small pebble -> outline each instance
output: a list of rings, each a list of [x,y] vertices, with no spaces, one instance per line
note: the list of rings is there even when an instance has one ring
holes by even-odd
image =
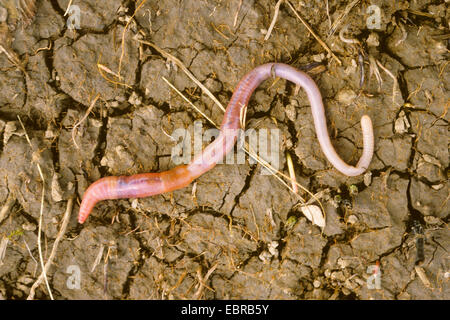
[[[28,222],[22,224],[22,229],[26,231],[35,231],[36,229],[36,225],[32,223]]]
[[[339,91],[336,96],[336,100],[340,103],[344,105],[349,105],[354,101],[357,96],[357,95],[353,90],[349,89],[344,89],[340,91]]]
[[[316,279],[317,280],[314,280],[313,284],[314,288],[318,288],[322,285],[321,284],[320,280]]]
[[[379,37],[377,33],[371,32],[366,41],[367,45],[372,47],[376,47],[379,46],[380,42],[379,41]]]
[[[130,97],[129,96],[128,102],[133,105],[138,106],[142,104],[142,100],[136,92],[133,92]]]
[[[354,224],[358,221],[358,219],[355,215],[351,215],[348,217],[348,221],[347,219],[348,223],[349,223],[353,225]]]
[[[365,173],[363,179],[365,186],[370,186],[370,185],[372,181],[372,171],[371,173],[370,171]]]
[[[7,21],[8,13],[6,9],[2,7],[0,7],[0,23],[6,22]]]

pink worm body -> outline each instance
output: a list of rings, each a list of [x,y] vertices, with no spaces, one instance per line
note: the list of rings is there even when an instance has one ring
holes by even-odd
[[[188,165],[181,165],[167,171],[159,173],[146,173],[129,176],[111,176],[102,178],[89,186],[84,195],[80,207],[78,219],[79,223],[84,223],[90,213],[97,202],[106,199],[131,198],[140,198],[160,194],[182,188],[188,185],[195,179],[212,168],[234,147],[239,133],[241,108],[247,105],[254,90],[265,80],[272,76],[286,79],[293,82],[302,87],[306,92],[310,103],[317,136],[322,150],[327,158],[337,170],[348,176],[355,176],[364,172],[368,167],[372,158],[374,147],[374,140],[371,119],[365,114],[361,119],[361,124],[363,135],[363,150],[362,155],[356,167],[346,164],[335,151],[328,134],[324,109],[320,92],[315,83],[307,74],[288,65],[277,63],[268,63],[255,68],[241,79],[227,107],[221,126],[219,136],[198,156]]]

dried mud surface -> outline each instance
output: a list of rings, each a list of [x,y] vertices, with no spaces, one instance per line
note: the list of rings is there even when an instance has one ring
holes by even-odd
[[[275,1],[204,1],[184,0],[146,1],[126,28],[127,22],[138,6],[134,1],[73,1],[81,10],[80,30],[68,30],[64,13],[69,0],[37,0],[36,17],[25,27],[8,0],[0,2],[8,11],[8,19],[1,23],[1,45],[21,61],[15,65],[5,53],[0,54],[0,203],[15,202],[10,209],[0,215],[0,240],[7,245],[0,257],[0,299],[25,299],[39,274],[37,236],[43,184],[35,163],[40,163],[45,179],[45,193],[42,240],[44,259],[48,259],[70,196],[78,199],[48,275],[51,290],[57,299],[429,299],[450,299],[449,270],[448,138],[450,71],[448,63],[448,1],[406,1],[372,0],[382,11],[380,30],[367,29],[367,3],[359,2],[349,13],[335,33],[329,36],[330,26],[324,1],[293,1],[295,8],[342,61],[341,66],[325,51],[283,3],[270,40],[263,40],[272,19]],[[358,119],[366,112],[374,123],[376,151],[367,175],[347,178],[331,167],[320,150],[313,127],[310,109],[304,92],[294,95],[295,87],[285,81],[267,81],[255,91],[248,109],[248,128],[280,128],[281,170],[287,173],[286,151],[292,155],[298,181],[313,192],[326,191],[322,201],[327,212],[327,225],[323,231],[302,216],[296,197],[272,176],[262,175],[258,164],[219,165],[186,188],[170,193],[138,200],[105,201],[98,204],[84,226],[77,223],[78,204],[88,184],[103,176],[166,170],[173,167],[170,155],[174,143],[168,135],[178,128],[192,128],[194,121],[201,120],[205,129],[212,127],[162,80],[163,75],[218,124],[222,119],[222,111],[175,65],[135,39],[149,40],[178,58],[225,106],[242,75],[264,62],[279,61],[299,67],[319,61],[324,70],[313,75],[323,96],[332,140],[339,154],[352,164],[360,157],[362,142]],[[355,36],[362,44],[362,50],[390,72],[380,69],[381,84],[370,71],[368,58],[365,64],[365,82],[361,91],[357,45],[343,43],[339,38],[340,28],[348,22],[351,26],[346,36]],[[422,266],[429,284],[415,272],[417,234],[412,231],[416,222],[424,228],[424,259]],[[378,262],[381,269],[381,289],[368,289],[368,267]],[[76,265],[82,273],[80,290],[68,287],[68,267]],[[331,21],[337,21],[350,1],[328,1]],[[101,97],[86,120],[77,128],[74,143],[71,129],[82,118],[97,93]],[[43,284],[35,292],[38,299],[50,298]],[[28,143],[16,116],[22,118],[33,147]],[[120,71],[120,80],[106,70]]]

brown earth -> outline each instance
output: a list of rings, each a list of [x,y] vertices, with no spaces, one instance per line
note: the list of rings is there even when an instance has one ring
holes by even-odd
[[[449,10],[447,1],[370,1],[381,9],[380,29],[369,30],[366,22],[369,17],[365,0],[356,4],[331,36],[325,1],[293,1],[295,8],[342,62],[342,66],[325,51],[284,3],[269,40],[263,41],[274,14],[275,1],[205,1],[185,0],[145,1],[125,30],[123,58],[121,45],[124,29],[140,2],[126,1],[72,1],[80,7],[80,29],[68,30],[64,13],[69,0],[38,0],[35,19],[26,27],[9,0],[0,1],[8,14],[6,21],[0,22],[0,44],[16,61],[0,53],[0,203],[15,202],[9,210],[0,213],[0,243],[6,243],[6,251],[0,253],[0,299],[25,299],[39,274],[37,239],[43,185],[36,164],[40,165],[46,180],[42,236],[44,260],[48,259],[70,196],[77,199],[69,224],[48,274],[50,286],[56,299],[371,299],[450,299],[449,272],[448,138],[450,71],[448,63]],[[360,156],[362,143],[359,121],[362,114],[371,115],[375,132],[375,154],[367,175],[349,178],[335,171],[319,149],[306,95],[285,81],[268,81],[257,89],[247,110],[248,128],[280,128],[281,170],[287,174],[286,151],[292,155],[298,181],[314,193],[325,190],[322,202],[326,210],[327,224],[323,231],[301,215],[297,198],[273,176],[260,174],[259,164],[220,165],[196,180],[196,184],[172,193],[136,200],[104,201],[98,204],[84,226],[77,223],[78,204],[88,184],[103,176],[163,171],[173,167],[171,151],[175,143],[168,135],[178,128],[191,128],[195,120],[201,120],[205,129],[212,126],[161,79],[165,77],[218,124],[224,113],[173,63],[137,40],[149,40],[181,60],[196,77],[226,106],[240,77],[262,63],[277,61],[300,67],[320,64],[323,70],[312,74],[324,98],[330,132],[337,151],[346,161],[354,163]],[[413,228],[418,222],[424,230],[424,277],[420,278],[415,268],[417,235]],[[378,261],[381,268],[381,289],[369,289],[366,280],[372,275],[366,270]],[[337,21],[350,1],[328,1],[331,22]],[[68,267],[76,265],[82,273],[80,290],[68,287]],[[71,128],[82,118],[97,93],[101,97],[86,120],[77,128],[74,145]],[[341,42],[338,31],[347,23],[351,25],[345,36],[358,38],[361,46]],[[359,52],[366,54],[364,85],[360,88]],[[378,82],[368,63],[377,59],[384,68],[378,67],[382,82]],[[35,292],[38,299],[50,298],[44,284]],[[33,147],[28,143],[16,116],[22,118]],[[120,80],[97,64],[121,74]],[[212,274],[199,285],[210,269]]]

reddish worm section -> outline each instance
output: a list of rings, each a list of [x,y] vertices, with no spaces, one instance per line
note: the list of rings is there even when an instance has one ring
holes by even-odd
[[[132,198],[141,198],[168,192],[185,187],[202,174],[211,169],[234,147],[239,133],[241,109],[247,105],[253,92],[262,82],[270,77],[280,77],[293,82],[300,86],[306,91],[311,107],[317,136],[322,150],[327,158],[337,170],[348,176],[354,176],[363,173],[370,163],[374,147],[372,125],[370,118],[366,115],[362,116],[361,123],[364,147],[361,158],[355,167],[347,164],[338,156],[332,145],[327,130],[324,110],[321,95],[314,81],[306,74],[288,65],[277,63],[268,63],[255,68],[241,79],[227,107],[221,126],[219,136],[203,150],[202,154],[198,156],[188,165],[181,165],[167,171],[159,173],[146,173],[129,176],[111,176],[102,178],[90,185],[83,197],[78,216],[79,223],[84,223],[97,202],[107,199]]]

